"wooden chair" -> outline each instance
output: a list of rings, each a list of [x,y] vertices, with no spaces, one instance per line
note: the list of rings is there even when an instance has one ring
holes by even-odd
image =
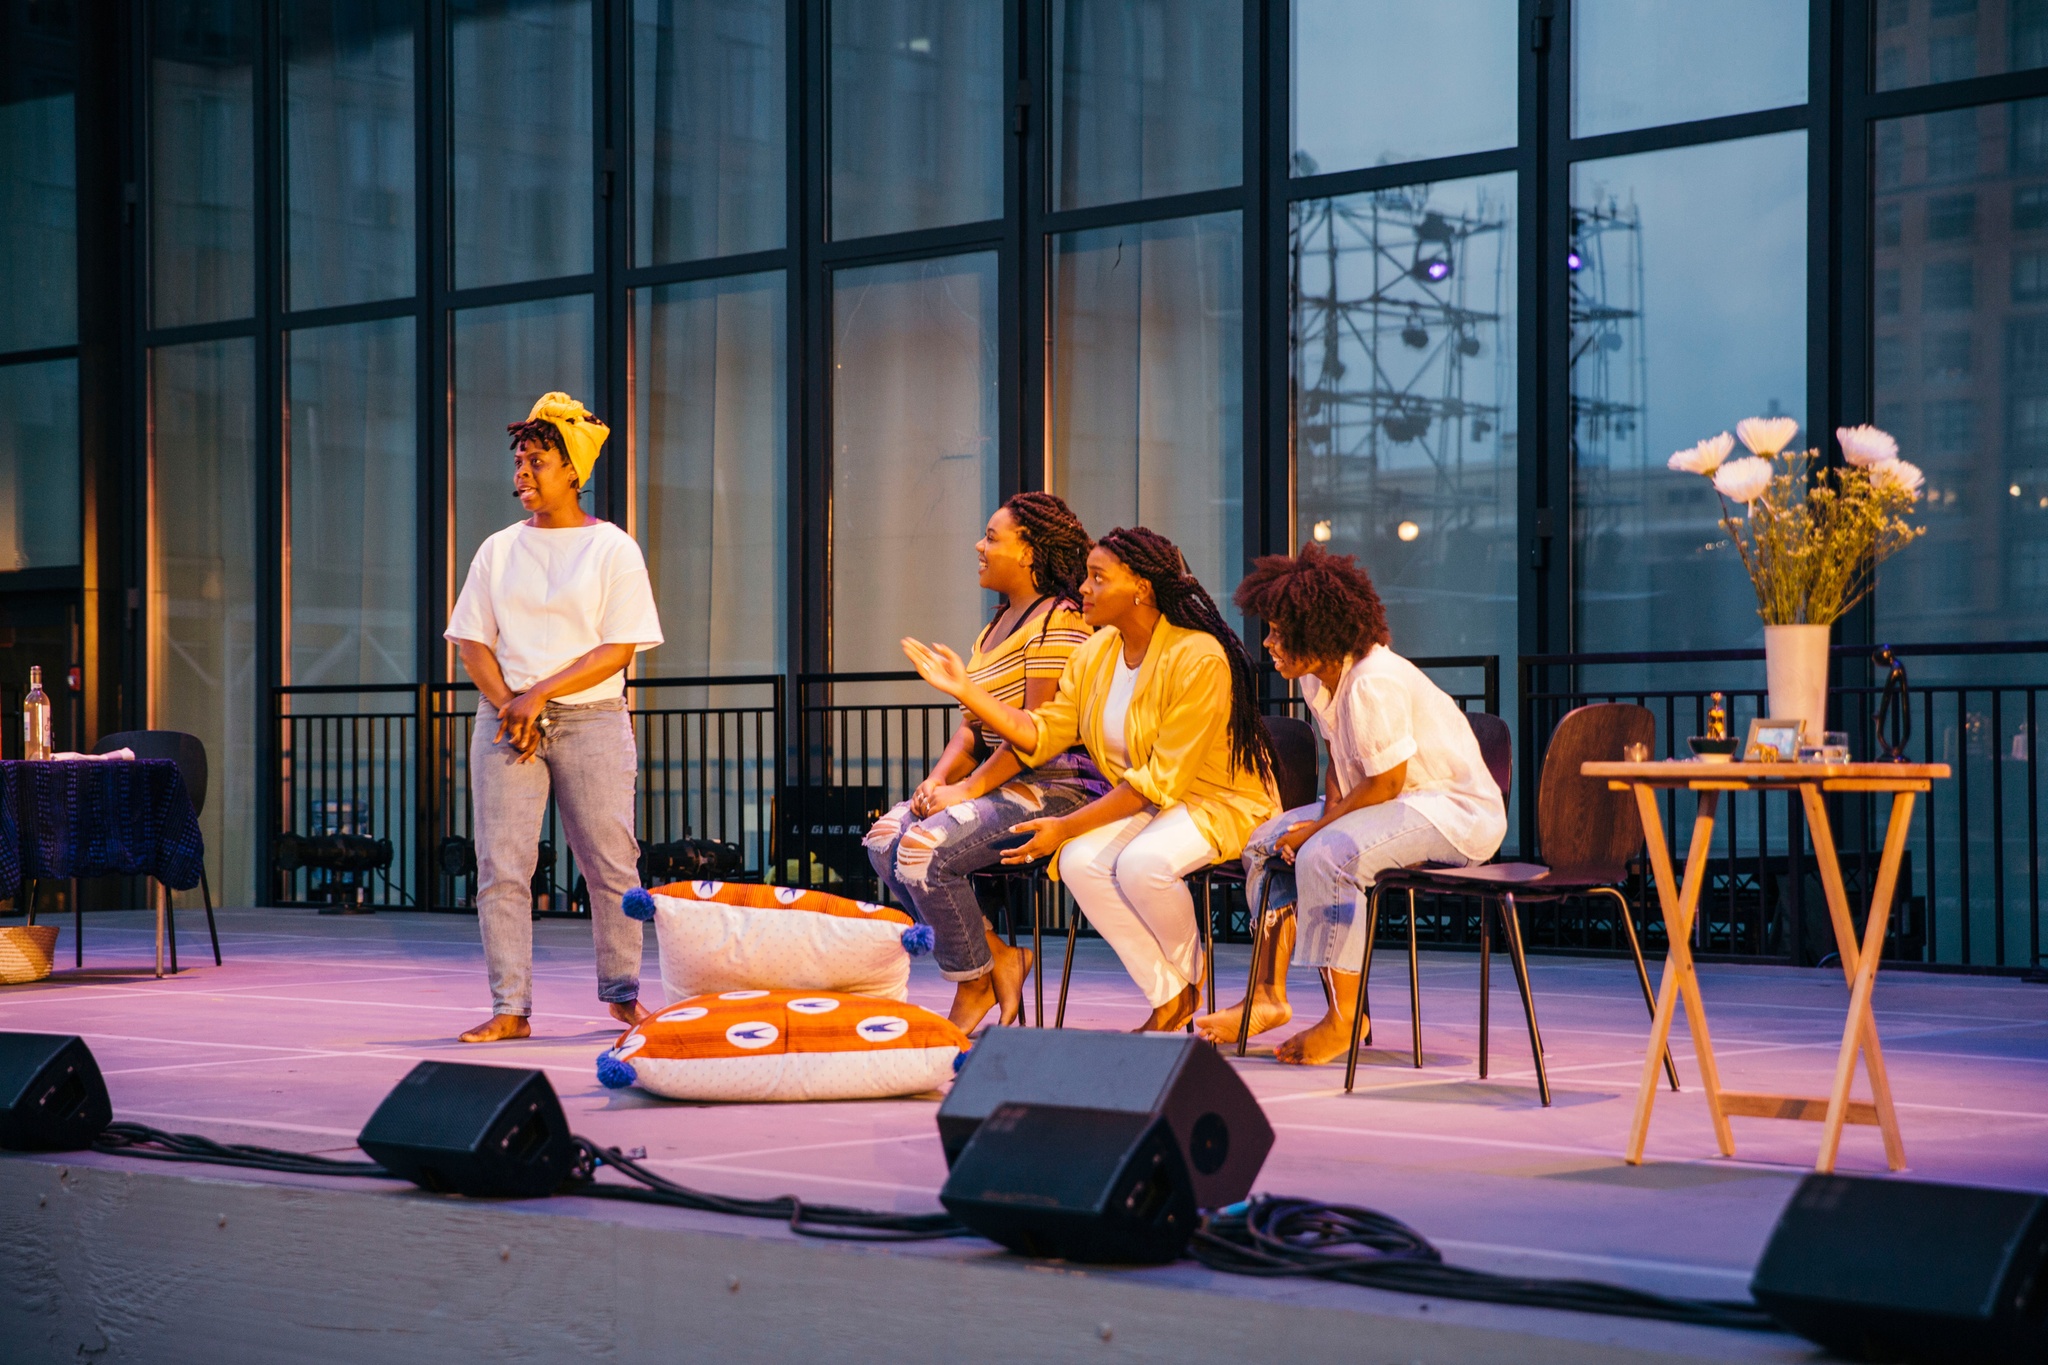
[[[1284,810],[1313,802],[1318,791],[1317,752],[1314,728],[1304,721],[1286,716],[1262,716],[1273,754],[1275,783]],[[1201,879],[1197,887],[1197,919],[1203,956],[1208,1009],[1215,1009],[1213,907],[1212,884],[1216,879],[1243,884],[1244,874],[1241,860],[1229,860],[1190,874],[1189,880]],[[1054,1027],[1062,1028],[1081,913],[1077,902],[1068,918],[1068,942]],[[1256,920],[1253,925],[1255,950],[1258,939]]]
[[[1546,861],[1501,863],[1470,867],[1423,867],[1382,875],[1368,899],[1367,937],[1346,1073],[1346,1091],[1354,1087],[1363,1021],[1367,1016],[1370,969],[1381,896],[1395,890],[1409,894],[1409,958],[1415,1067],[1421,1064],[1415,898],[1416,892],[1481,898],[1479,1076],[1488,1075],[1491,919],[1497,916],[1522,999],[1543,1105],[1552,1103],[1516,905],[1593,896],[1610,897],[1629,942],[1646,1006],[1654,1018],[1655,1002],[1626,899],[1615,885],[1625,880],[1627,863],[1641,849],[1642,829],[1627,793],[1610,792],[1603,781],[1585,778],[1579,770],[1585,761],[1620,757],[1626,744],[1655,742],[1655,716],[1643,706],[1610,703],[1580,707],[1565,715],[1553,733],[1539,780],[1537,823],[1540,850]],[[1664,1062],[1671,1085],[1677,1089],[1676,1069],[1667,1049]]]

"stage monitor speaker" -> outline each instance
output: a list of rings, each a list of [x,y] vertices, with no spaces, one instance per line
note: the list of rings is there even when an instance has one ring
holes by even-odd
[[[979,1126],[953,1165],[939,1200],[964,1226],[1022,1255],[1095,1263],[1163,1263],[1179,1257],[1199,1222],[1196,1201],[1182,1153],[1165,1118],[1143,1113],[1009,1102],[997,1107]]]
[[[1894,1180],[1808,1175],[1781,1216],[1750,1287],[1756,1300],[1786,1327],[1842,1356],[1865,1361],[1994,1363],[2048,1361],[2048,1195]]]
[[[396,1175],[432,1191],[483,1197],[534,1197],[552,1193],[569,1175],[575,1158],[567,1120],[544,1072],[484,1065],[427,1061],[419,1063],[384,1099],[358,1137],[359,1147]]]
[[[16,1151],[66,1151],[87,1149],[112,1120],[108,1091],[92,1053],[80,1037],[65,1035],[0,1032],[0,1149]]]
[[[1197,1208],[1218,1209],[1245,1198],[1273,1143],[1273,1132],[1249,1089],[1210,1043],[1186,1035],[1143,1035],[1077,1030],[990,1029],[975,1043],[938,1114],[939,1132],[949,1165],[959,1158],[982,1122],[1002,1104],[1050,1105],[1164,1118],[1187,1168]]]

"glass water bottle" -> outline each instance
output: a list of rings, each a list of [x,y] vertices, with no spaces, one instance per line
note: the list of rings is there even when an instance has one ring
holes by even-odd
[[[48,760],[52,753],[52,730],[50,702],[42,686],[40,666],[32,666],[29,690],[24,702],[23,720],[24,728],[24,758],[31,760]]]

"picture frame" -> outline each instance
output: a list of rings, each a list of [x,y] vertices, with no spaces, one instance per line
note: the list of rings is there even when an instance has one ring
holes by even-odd
[[[1751,720],[1742,752],[1742,762],[1796,762],[1804,727],[1803,719],[1782,719],[1758,717]],[[1768,758],[1761,752],[1765,745],[1773,751]]]

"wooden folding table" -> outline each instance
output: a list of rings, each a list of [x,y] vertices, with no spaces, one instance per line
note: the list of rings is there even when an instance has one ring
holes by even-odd
[[[1729,1116],[1823,1121],[1816,1171],[1832,1172],[1845,1122],[1878,1126],[1890,1170],[1904,1169],[1905,1156],[1872,1011],[1872,993],[1916,796],[1951,774],[1947,765],[1876,762],[1839,764],[1598,761],[1582,765],[1584,776],[1608,779],[1609,789],[1632,791],[1641,821],[1669,944],[1625,1159],[1641,1164],[1660,1068],[1679,1001],[1683,1001],[1719,1150],[1724,1157],[1735,1153]],[[1842,966],[1852,992],[1832,1089],[1825,1098],[1743,1092],[1722,1089],[1690,949],[1691,934],[1704,879],[1721,792],[1796,790],[1804,807]],[[1824,797],[1825,793],[1890,793],[1894,798],[1862,943],[1858,945]],[[1676,881],[1656,795],[1660,790],[1687,789],[1697,793],[1697,811],[1682,884]],[[1872,1098],[1867,1102],[1850,1099],[1859,1054],[1868,1072]]]

